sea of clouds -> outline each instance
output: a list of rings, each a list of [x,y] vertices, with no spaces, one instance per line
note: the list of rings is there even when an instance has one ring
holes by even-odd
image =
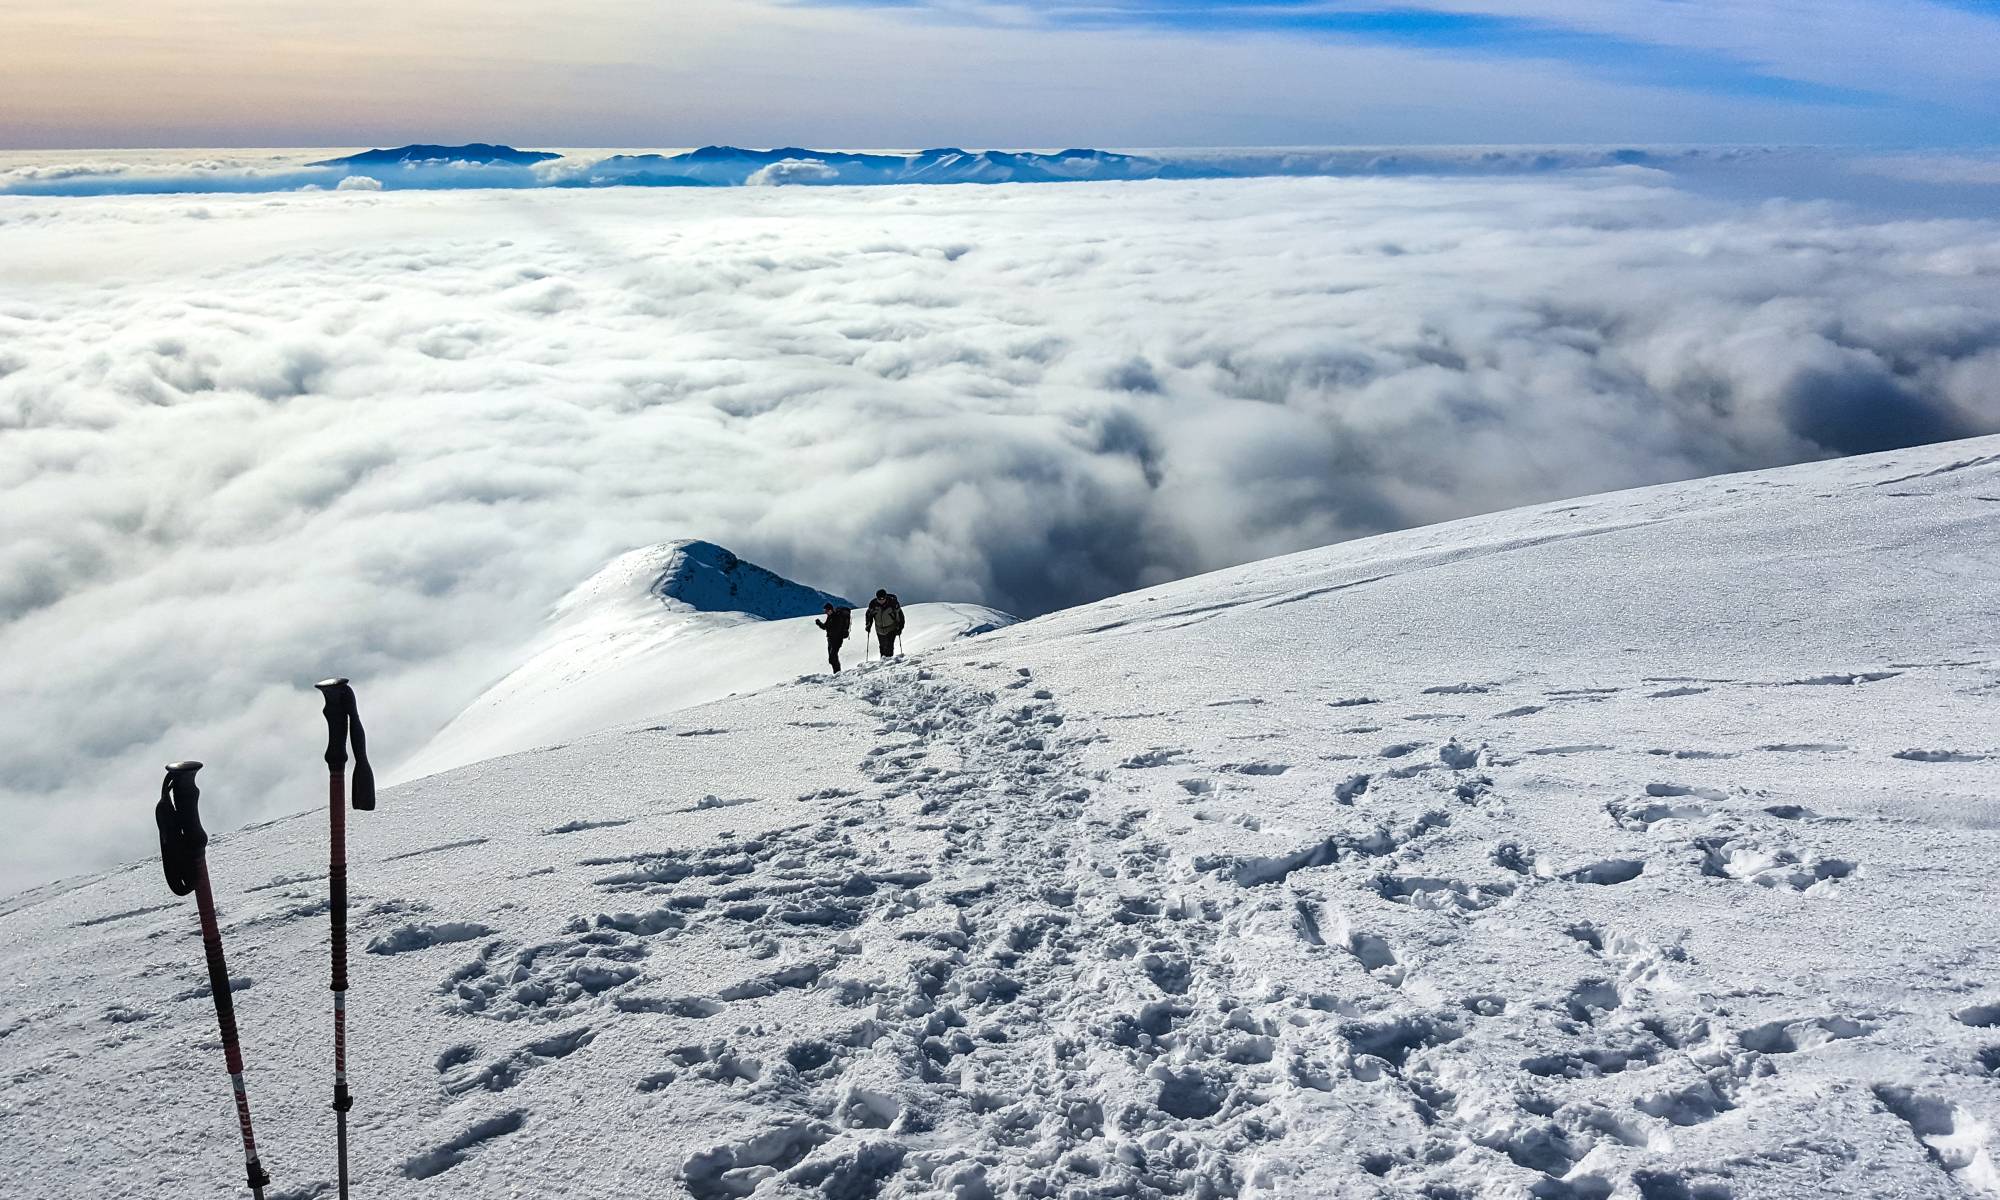
[[[2000,430],[2000,222],[1866,219],[1843,207],[1699,197],[1646,167],[1615,167],[1554,177],[1281,179],[970,188],[324,192],[283,195],[0,199],[0,712],[0,891],[148,854],[159,764],[204,758],[207,809],[216,830],[308,807],[322,795],[317,677],[354,675],[381,765],[414,748],[513,661],[556,597],[618,551],[673,537],[706,537],[805,583],[858,595],[887,584],[908,600],[973,599],[1029,615],[1177,576],[1388,529],[1577,494]]]

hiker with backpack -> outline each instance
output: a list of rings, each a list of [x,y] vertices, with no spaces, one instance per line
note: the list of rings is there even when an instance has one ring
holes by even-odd
[[[878,589],[865,614],[864,629],[873,631],[878,638],[881,655],[886,658],[894,655],[897,640],[904,628],[904,617],[898,598],[884,589]]]
[[[825,618],[815,620],[815,625],[826,632],[829,662],[834,673],[842,671],[839,656],[840,647],[849,635],[851,624],[851,609],[837,606],[829,602],[824,605]]]

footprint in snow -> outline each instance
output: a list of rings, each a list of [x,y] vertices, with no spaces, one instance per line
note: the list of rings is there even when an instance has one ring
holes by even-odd
[[[1769,888],[1788,888],[1793,891],[1804,891],[1822,884],[1851,877],[1860,867],[1855,861],[1835,858],[1821,858],[1807,863],[1798,852],[1784,847],[1772,848],[1751,837],[1703,837],[1693,843],[1702,853],[1700,868],[1704,875],[1750,882]]]
[[[1378,936],[1356,931],[1349,934],[1346,947],[1363,969],[1391,987],[1401,987],[1405,976],[1400,960],[1386,940]]]
[[[703,796],[693,807],[695,811],[727,808],[757,803],[759,798],[753,797],[724,798],[711,794]]]
[[[1645,869],[1644,861],[1635,859],[1614,858],[1600,861],[1567,872],[1561,877],[1568,881],[1600,885],[1614,885],[1628,882],[1639,877]]]
[[[1985,1144],[1988,1125],[1969,1110],[1944,1099],[1921,1096],[1907,1086],[1877,1085],[1871,1090],[1884,1107],[1905,1123],[1931,1160],[1970,1192],[1992,1192],[1987,1185],[1993,1172]]]
[[[1448,768],[1455,771],[1474,769],[1478,764],[1482,753],[1486,748],[1483,744],[1478,747],[1468,748],[1453,740],[1440,747],[1439,752],[1439,760]]]
[[[631,818],[591,820],[576,820],[545,830],[544,835],[559,835],[586,831],[595,829],[617,827],[631,823]]]
[[[1993,756],[1943,749],[1909,749],[1896,752],[1891,757],[1901,760],[1928,763],[1959,763],[1983,761]]]
[[[383,861],[394,861],[472,847],[486,844],[490,840],[484,837],[478,837],[439,844],[397,854],[386,856]]]
[[[209,982],[204,981],[194,987],[175,995],[171,998],[176,1001],[208,1000],[212,994]],[[249,989],[255,985],[254,977],[247,976],[233,976],[228,979],[228,989],[232,994]]]
[[[528,1115],[527,1110],[513,1110],[480,1121],[440,1145],[413,1157],[405,1162],[402,1173],[409,1179],[425,1179],[433,1177],[465,1161],[476,1148],[488,1141],[517,1132],[525,1125]]]
[[[86,928],[125,920],[179,908],[178,904],[159,904],[121,911],[101,916],[83,919],[75,923],[75,928]],[[253,889],[244,889],[247,891],[264,889],[261,887]]]
[[[1659,802],[1638,804],[1630,804],[1619,801],[1610,801],[1605,807],[1614,824],[1628,830],[1644,831],[1661,822],[1670,820],[1691,821],[1703,819],[1710,815],[1712,810],[1700,804]]]
[[[1737,1040],[1745,1049],[1766,1054],[1789,1054],[1812,1049],[1838,1041],[1863,1037],[1874,1032],[1879,1026],[1839,1016],[1772,1021],[1741,1032]]]
[[[1258,776],[1274,776],[1283,774],[1291,769],[1290,764],[1266,761],[1252,761],[1253,762],[1223,764],[1216,769],[1221,771],[1238,774]]]
[[[469,1046],[456,1047],[448,1054],[457,1061],[450,1066],[445,1065],[445,1056],[440,1057],[440,1072],[446,1076],[441,1082],[445,1095],[459,1096],[478,1091],[497,1092],[508,1090],[518,1084],[526,1072],[572,1054],[594,1040],[595,1035],[589,1027],[577,1029],[540,1038],[519,1047],[482,1066],[465,1070],[471,1056],[460,1057],[458,1052],[471,1050]]]
[[[407,924],[389,933],[372,938],[366,945],[366,952],[381,955],[393,955],[426,949],[441,945],[470,941],[493,934],[494,929],[476,922],[444,922],[432,924]]]
[[[1721,803],[1727,799],[1726,794],[1718,789],[1657,782],[1648,784],[1645,790],[1647,796],[1656,798],[1693,797]]]

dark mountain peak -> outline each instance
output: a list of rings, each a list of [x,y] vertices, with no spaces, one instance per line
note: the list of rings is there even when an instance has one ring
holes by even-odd
[[[385,149],[373,149],[347,156],[313,162],[311,166],[371,166],[442,162],[455,163],[525,165],[561,158],[560,154],[540,151],[525,151],[502,145],[482,143],[452,146],[415,144]]]

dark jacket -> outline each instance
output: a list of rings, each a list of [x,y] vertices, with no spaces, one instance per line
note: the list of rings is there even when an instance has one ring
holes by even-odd
[[[815,620],[815,624],[826,631],[830,640],[844,640],[849,634],[851,626],[851,609],[836,606],[824,619]]]

